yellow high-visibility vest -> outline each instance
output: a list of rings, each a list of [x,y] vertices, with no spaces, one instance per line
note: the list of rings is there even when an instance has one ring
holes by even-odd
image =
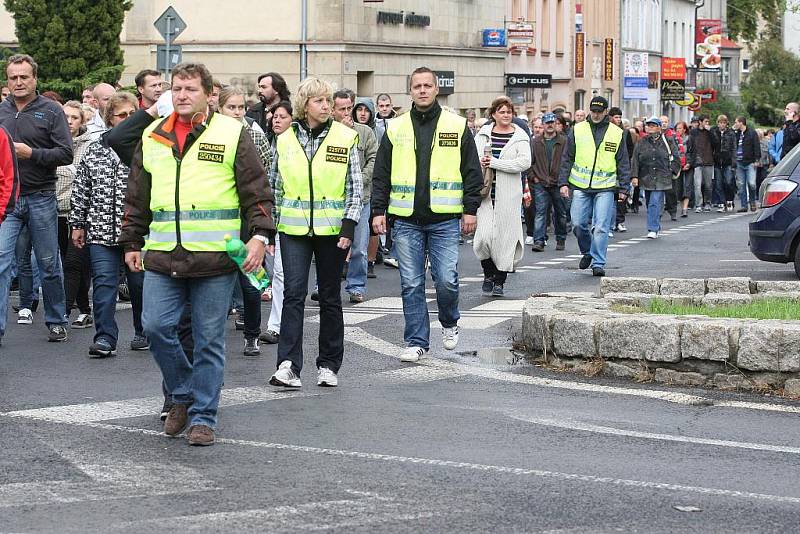
[[[150,207],[152,219],[143,250],[171,251],[179,244],[191,252],[225,252],[225,234],[238,235],[241,227],[239,199],[235,180],[234,165],[242,124],[234,119],[215,113],[210,117],[205,129],[179,160],[176,156],[171,141],[153,132],[160,125],[170,129],[176,119],[175,115],[154,123],[144,131],[142,138],[143,167],[152,176]]]
[[[438,119],[433,139],[429,173],[430,201],[430,210],[435,213],[463,213],[463,186],[461,174],[461,138],[466,128],[466,119],[442,109]],[[417,170],[416,165],[416,144],[410,111],[388,122],[386,134],[392,143],[392,159],[391,186],[388,213],[405,217],[411,216],[414,209],[415,190]]]
[[[350,161],[350,151],[357,142],[357,132],[333,120],[326,136],[310,162],[292,127],[278,136],[277,143],[278,168],[282,179],[283,193],[278,222],[278,231],[290,235],[338,235],[341,229],[341,223],[344,216],[346,196],[345,183]]]
[[[622,144],[623,130],[610,122],[600,146],[595,145],[594,137],[588,120],[574,125],[575,151],[575,156],[568,183],[579,189],[604,189],[618,187],[616,154]]]

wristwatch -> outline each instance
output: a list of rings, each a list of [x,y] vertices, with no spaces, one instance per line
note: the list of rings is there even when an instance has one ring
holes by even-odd
[[[266,247],[269,243],[269,239],[265,236],[261,235],[253,235],[252,238],[262,242]]]

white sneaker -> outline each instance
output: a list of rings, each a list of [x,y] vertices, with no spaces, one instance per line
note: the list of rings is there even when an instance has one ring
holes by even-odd
[[[417,347],[411,346],[403,350],[400,355],[400,361],[405,362],[417,362],[426,350],[421,347]]]
[[[292,370],[290,360],[285,360],[280,363],[278,370],[274,373],[270,379],[269,384],[276,386],[280,386],[292,388],[300,388],[302,384],[298,375]]]
[[[656,232],[650,231],[652,232],[648,232],[647,237],[649,239],[655,239],[658,237],[658,233]]]
[[[458,325],[450,328],[442,328],[442,336],[444,348],[448,350],[453,350],[457,346],[459,335],[459,330]]]
[[[695,213],[702,213],[702,207],[696,207],[695,209]]]
[[[532,245],[534,242],[534,238],[531,236],[526,236],[525,241],[525,245]]]
[[[336,374],[331,370],[325,367],[320,367],[318,370],[318,380],[317,385],[323,387],[334,387],[338,386],[338,378]]]
[[[626,226],[622,223],[621,223],[617,225],[617,231],[620,232],[626,232],[627,230]]]
[[[18,313],[18,324],[25,324],[29,325],[33,323],[33,315],[31,310],[27,308],[21,308]]]
[[[613,231],[609,231],[608,233],[608,237],[613,239],[614,235]]]
[[[398,269],[399,269],[399,264],[397,259],[389,257],[385,257],[384,260],[384,265]]]

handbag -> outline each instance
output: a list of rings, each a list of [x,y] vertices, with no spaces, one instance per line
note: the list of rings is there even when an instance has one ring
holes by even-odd
[[[483,170],[483,185],[480,192],[483,198],[489,197],[491,192],[495,177],[495,170],[488,167]]]
[[[670,169],[672,180],[677,180],[680,176],[680,170],[676,173],[672,172],[672,168],[674,160],[674,157],[671,148],[666,140],[666,136],[662,134],[662,139],[666,147],[669,158]]]

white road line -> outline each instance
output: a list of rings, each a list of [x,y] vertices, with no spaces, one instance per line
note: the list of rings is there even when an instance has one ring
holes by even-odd
[[[645,237],[639,237],[635,238],[631,238],[630,241],[641,242],[641,241],[645,241],[648,239]]]
[[[548,267],[542,266],[529,266],[529,269],[534,270],[540,270],[545,269]]]
[[[800,454],[800,448],[776,445],[704,438],[627,430],[568,420],[564,421],[529,417],[523,415],[507,414],[510,418],[543,426],[586,432],[639,438],[652,440],[688,443],[722,447],[784,453],[795,454]]]
[[[464,277],[459,279],[461,280],[459,281],[468,282],[482,282],[484,278],[482,277]]]
[[[720,262],[759,262],[762,260],[754,259],[721,259]]]
[[[540,261],[536,263],[539,265],[560,265],[560,262],[552,261]]]
[[[666,491],[677,493],[697,494],[759,501],[787,503],[800,505],[800,497],[758,493],[753,492],[651,481],[627,479],[553,471],[531,468],[514,467],[458,461],[406,456],[359,451],[265,442],[217,437],[216,443],[222,445],[244,446],[272,450],[277,450],[359,460],[366,460],[408,465],[418,465],[483,472],[488,474],[538,477],[562,481],[581,482],[624,487]],[[98,429],[118,431],[166,439],[163,433],[154,430],[135,428],[109,424],[87,422],[79,425]]]
[[[575,254],[577,255],[572,255],[566,256],[566,258],[579,259],[583,257],[583,255],[581,254]]]

